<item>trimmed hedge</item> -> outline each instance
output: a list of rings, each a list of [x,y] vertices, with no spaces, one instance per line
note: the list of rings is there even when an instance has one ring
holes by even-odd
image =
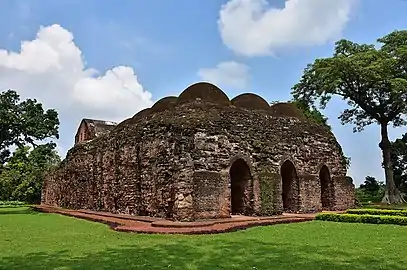
[[[401,210],[381,209],[348,209],[346,212],[346,213],[351,214],[355,214],[362,215],[366,214],[373,215],[395,216],[400,216],[407,217],[407,210]]]
[[[25,202],[15,201],[0,201],[0,208],[4,208],[17,207],[25,206],[26,204]]]
[[[317,215],[315,219],[317,220],[328,221],[338,222],[357,223],[381,224],[386,224],[403,225],[403,226],[407,225],[407,217],[397,216],[370,215],[368,214],[339,214],[327,213],[323,213]]]

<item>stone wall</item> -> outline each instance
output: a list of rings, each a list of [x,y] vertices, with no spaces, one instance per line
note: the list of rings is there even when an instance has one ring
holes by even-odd
[[[248,176],[243,185],[242,210],[246,215],[274,215],[282,212],[282,190],[281,165],[288,159],[294,164],[298,188],[298,211],[307,212],[321,210],[321,185],[318,177],[321,166],[325,165],[329,168],[334,184],[335,191],[332,209],[341,209],[354,205],[354,185],[344,178],[346,172],[341,149],[332,133],[321,126],[294,117],[276,117],[261,111],[250,111],[232,106],[219,106],[199,101],[182,104],[172,109],[130,119],[119,125],[110,133],[85,143],[81,143],[72,148],[58,170],[48,176],[44,185],[42,202],[46,204],[76,209],[87,209],[138,215],[145,215],[180,220],[191,220],[205,218],[229,217],[231,213],[231,166],[238,160],[243,160],[247,164]]]
[[[345,210],[352,206],[354,206],[355,202],[355,188],[350,177],[339,176],[333,178],[334,186],[335,201],[334,210]]]
[[[317,175],[299,175],[300,188],[300,192],[301,196],[300,199],[300,203],[301,207],[300,208],[302,212],[316,212],[322,210],[321,199],[321,189],[319,180]]]

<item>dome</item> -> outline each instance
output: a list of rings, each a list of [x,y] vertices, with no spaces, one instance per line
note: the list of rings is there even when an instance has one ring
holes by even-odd
[[[116,128],[117,129],[124,126],[132,124],[132,122],[133,118],[128,118],[124,120],[117,125]]]
[[[270,105],[271,115],[278,117],[294,117],[299,119],[303,119],[305,118],[303,114],[294,104],[288,103],[278,103],[271,106]]]
[[[247,109],[258,110],[269,110],[270,108],[269,104],[261,97],[255,94],[251,93],[246,93],[239,95],[232,99],[231,102],[234,106],[243,108]]]
[[[169,97],[165,97],[156,102],[151,108],[151,112],[160,112],[166,110],[172,109],[174,107],[177,100],[177,97],[173,96],[167,96]]]
[[[200,82],[190,86],[181,93],[176,102],[180,104],[186,103],[193,102],[198,99],[204,102],[213,103],[226,106],[230,106],[230,101],[226,94],[220,89],[216,86],[212,84],[204,82]]]
[[[139,118],[144,117],[150,114],[151,112],[151,108],[148,108],[144,109],[140,111],[133,116],[133,118]]]

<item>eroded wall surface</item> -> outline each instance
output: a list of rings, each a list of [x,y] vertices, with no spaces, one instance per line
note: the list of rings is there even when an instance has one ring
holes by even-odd
[[[259,111],[250,112],[239,108],[210,106],[203,104],[187,104],[172,110],[168,110],[142,117],[131,122],[120,124],[109,134],[85,143],[76,145],[68,154],[58,170],[48,176],[44,184],[42,201],[46,204],[76,209],[85,209],[186,220],[208,218],[229,217],[231,212],[230,168],[235,160],[243,158],[250,170],[251,178],[247,181],[245,191],[245,215],[270,215],[283,212],[281,193],[282,188],[280,168],[284,161],[289,160],[295,165],[298,181],[298,194],[299,210],[305,212],[321,210],[321,185],[318,177],[320,166],[325,165],[329,168],[335,189],[333,207],[338,210],[354,204],[354,186],[349,180],[343,181],[346,171],[340,147],[332,133],[322,127],[312,123],[294,118],[274,117]]]

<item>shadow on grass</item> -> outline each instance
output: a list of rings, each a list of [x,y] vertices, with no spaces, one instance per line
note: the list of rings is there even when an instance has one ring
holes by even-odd
[[[0,215],[20,214],[37,214],[39,213],[35,211],[30,208],[26,207],[12,207],[10,208],[0,208]]]
[[[389,258],[356,254],[349,251],[338,251],[326,246],[304,246],[282,244],[274,245],[255,240],[244,241],[240,240],[231,241],[212,238],[198,246],[185,239],[182,241],[174,239],[171,243],[152,245],[148,247],[140,245],[123,246],[115,248],[108,248],[104,251],[96,253],[85,254],[81,257],[71,257],[69,250],[53,253],[35,253],[0,258],[0,269],[300,269],[349,270],[353,269],[366,270],[387,269],[400,270],[405,268],[402,262]]]

